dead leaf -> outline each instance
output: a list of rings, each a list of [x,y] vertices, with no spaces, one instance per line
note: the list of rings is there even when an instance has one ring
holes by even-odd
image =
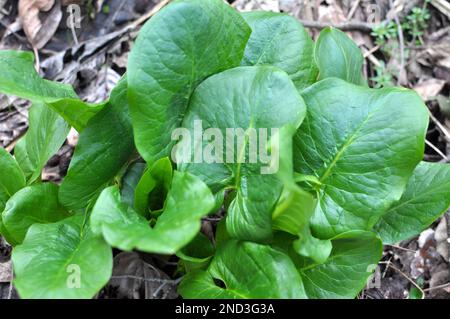
[[[414,90],[421,96],[423,100],[428,101],[435,98],[441,91],[443,88],[446,82],[444,80],[436,79],[432,78],[432,79],[427,80],[418,84],[414,86]]]
[[[443,260],[449,261],[449,245],[448,241],[447,224],[446,217],[443,217],[437,227],[435,231],[436,247],[437,252],[445,259]]]
[[[139,254],[132,252],[123,252],[114,257],[114,262],[113,275],[110,281],[110,285],[117,288],[119,298],[140,299],[140,298],[151,299],[172,299],[177,298],[176,287],[175,281],[162,271],[151,264],[146,262],[140,258]]]
[[[7,261],[9,262],[1,263],[0,264],[0,283],[8,283],[12,281],[12,266],[11,261]]]
[[[52,37],[56,31],[62,18],[61,4],[60,0],[19,0],[19,15],[23,28],[28,40],[33,47],[37,49],[40,49],[44,47]]]

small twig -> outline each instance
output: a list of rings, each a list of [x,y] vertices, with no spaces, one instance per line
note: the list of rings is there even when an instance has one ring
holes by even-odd
[[[174,284],[174,285],[178,284],[181,280],[182,277],[175,280],[169,279],[149,278],[145,278],[137,276],[129,275],[122,275],[120,276],[112,276],[111,279],[129,279],[138,280],[146,282],[154,282],[168,284]]]
[[[398,36],[399,40],[400,60],[399,75],[397,81],[398,79],[399,84],[404,84],[406,83],[402,83],[404,79],[405,71],[405,59],[404,52],[405,48],[404,41],[403,30],[396,10],[394,9],[394,20],[397,26]],[[393,0],[389,0],[389,1],[391,8],[394,8]]]
[[[10,153],[15,147],[19,140],[26,134],[27,130],[24,130],[20,132],[18,136],[16,136],[7,146],[6,144],[5,150]]]
[[[157,4],[146,14],[142,16],[138,19],[126,27],[127,30],[136,28],[138,26],[142,24],[154,15],[171,1],[169,0],[163,0]]]
[[[39,54],[37,49],[33,44],[33,50],[35,58],[35,68],[37,73],[39,73],[40,67],[40,61]]]
[[[390,261],[386,262],[380,262],[380,264],[384,264],[388,267],[396,271],[400,274],[412,284],[420,291],[422,295],[422,299],[426,298],[425,297],[425,293],[423,289],[412,279],[399,269],[396,267],[392,265]]]
[[[359,5],[361,0],[356,0],[353,5],[346,19],[349,20],[351,20]]]
[[[439,155],[444,159],[447,160],[447,156],[441,152],[438,148],[429,141],[427,140],[425,140],[426,144],[431,148]]]
[[[424,289],[423,290],[424,292],[428,292],[433,290],[446,288],[450,287],[450,283],[446,283],[446,284],[439,285],[437,286]]]
[[[333,27],[337,28],[343,31],[357,30],[360,31],[367,32],[371,32],[373,28],[376,24],[369,23],[356,21],[350,21],[342,23],[335,23],[315,21],[300,20],[300,21],[305,27],[309,28],[322,29],[330,26]]]
[[[389,246],[393,248],[409,252],[415,253],[417,251],[410,249],[399,246],[390,244],[386,244],[386,246]]]
[[[436,41],[445,36],[449,34],[450,34],[450,26],[448,26],[435,32],[431,34],[428,38],[428,39],[432,41]]]
[[[436,125],[440,131],[444,134],[449,143],[450,143],[450,134],[449,132],[444,125],[439,122],[433,114],[429,111],[429,115],[431,119]]]
[[[367,58],[375,52],[379,50],[380,49],[380,45],[378,45],[374,47],[364,53],[364,58]]]
[[[12,298],[13,284],[14,271],[13,270],[13,265],[11,262],[11,280],[9,286],[7,299],[11,299]]]

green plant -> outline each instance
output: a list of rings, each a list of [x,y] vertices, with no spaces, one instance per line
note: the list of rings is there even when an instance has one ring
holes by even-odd
[[[16,147],[14,157],[0,149],[0,233],[14,246],[12,257],[16,277],[14,283],[23,298],[91,298],[107,283],[112,271],[112,247],[161,254],[177,254],[184,275],[178,290],[184,298],[354,298],[362,288],[381,257],[383,242],[394,242],[413,236],[429,225],[448,208],[450,201],[449,165],[422,162],[428,118],[427,108],[414,92],[401,88],[369,89],[361,74],[363,57],[355,44],[341,31],[331,28],[324,29],[315,45],[301,25],[292,17],[281,14],[258,12],[239,14],[221,0],[177,0],[165,7],[143,27],[130,55],[126,74],[104,103],[92,105],[80,101],[69,86],[40,79],[35,72],[31,53],[0,51],[0,91],[27,98],[33,102],[30,129]],[[78,129],[80,136],[68,173],[60,186],[39,181],[42,166],[64,141],[69,125]],[[223,206],[227,216],[217,225],[214,244],[199,233],[202,218],[217,212]],[[244,131],[243,138],[236,151],[224,162],[219,155],[228,151],[217,139],[231,129]],[[270,135],[259,137],[260,151],[252,161],[252,129],[269,129]],[[189,149],[203,149],[204,160],[189,161]],[[206,132],[203,139],[184,139],[195,134],[200,120]],[[184,138],[176,143],[174,131]]]
[[[371,79],[374,83],[374,88],[390,87],[394,86],[394,83],[393,76],[390,70],[387,69],[384,63],[385,62],[380,62],[380,66],[376,66],[375,68],[376,76],[372,77]]]
[[[428,25],[427,23],[431,16],[428,9],[426,7],[428,1],[425,1],[422,8],[418,7],[414,7],[411,12],[406,18],[406,21],[402,25],[402,27],[408,34],[412,39],[412,43],[413,42],[419,45],[424,43],[422,37]]]
[[[379,24],[374,27],[371,33],[372,36],[375,37],[375,43],[380,46],[381,46],[385,45],[388,40],[394,38],[396,38],[398,34],[398,29],[396,23],[392,21],[388,22],[383,22]]]

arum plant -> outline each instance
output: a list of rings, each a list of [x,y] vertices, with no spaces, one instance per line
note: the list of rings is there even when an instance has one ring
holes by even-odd
[[[13,246],[14,284],[22,298],[92,298],[107,284],[112,272],[113,249],[177,256],[183,276],[178,291],[185,298],[353,298],[360,292],[381,257],[383,243],[393,243],[415,236],[446,211],[450,203],[450,166],[443,164],[422,162],[428,119],[426,106],[414,92],[403,88],[370,89],[361,75],[363,58],[357,46],[342,32],[333,28],[323,30],[315,44],[295,18],[282,14],[263,12],[239,13],[221,0],[177,0],[169,4],[147,22],[140,32],[129,58],[127,71],[107,101],[94,105],[82,102],[69,86],[44,80],[34,71],[32,55],[28,52],[0,51],[0,91],[32,101],[29,130],[16,146],[13,155],[0,149],[0,233]],[[71,126],[81,133],[68,172],[59,186],[40,179],[43,166],[63,143]],[[215,228],[213,240],[201,234],[201,223],[209,214],[223,218]]]

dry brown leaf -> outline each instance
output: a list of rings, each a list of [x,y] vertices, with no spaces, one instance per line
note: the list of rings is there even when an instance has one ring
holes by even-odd
[[[143,298],[148,299],[173,299],[177,297],[176,289],[176,285],[170,277],[162,271],[151,264],[146,262],[135,252],[122,252],[114,258],[113,276],[110,281],[110,285],[117,288],[118,296],[120,298],[139,299]]]
[[[28,40],[34,48],[39,49],[43,48],[52,37],[56,31],[62,18],[61,4],[60,0],[19,0],[19,15],[23,28]]]
[[[0,263],[0,283],[8,283],[12,281],[12,266],[11,261],[9,261],[5,263]]]
[[[432,78],[432,79],[427,80],[418,84],[414,86],[414,90],[421,96],[423,100],[428,101],[435,98],[441,91],[443,88],[446,82],[444,80],[436,79]]]

